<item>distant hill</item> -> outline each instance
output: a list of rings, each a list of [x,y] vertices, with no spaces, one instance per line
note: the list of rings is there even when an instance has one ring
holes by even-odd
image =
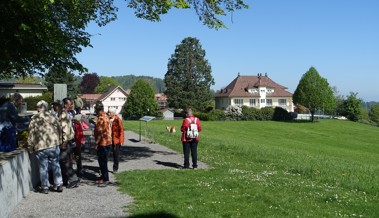
[[[165,91],[166,89],[163,79],[151,77],[149,76],[141,76],[129,75],[125,75],[123,76],[111,76],[111,78],[116,79],[121,85],[125,90],[131,88],[137,80],[142,79],[143,79],[149,82],[152,86],[156,93],[159,93]]]

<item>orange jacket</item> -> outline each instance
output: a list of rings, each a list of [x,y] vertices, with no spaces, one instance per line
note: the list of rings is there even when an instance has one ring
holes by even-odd
[[[112,136],[112,140],[114,145],[118,145],[118,144],[122,145],[124,142],[124,130],[121,118],[116,115],[115,115],[111,124]]]
[[[110,122],[108,116],[104,113],[106,112],[100,112],[97,119],[95,126],[94,133],[96,144],[100,146],[107,146],[112,144],[111,137],[111,131]]]

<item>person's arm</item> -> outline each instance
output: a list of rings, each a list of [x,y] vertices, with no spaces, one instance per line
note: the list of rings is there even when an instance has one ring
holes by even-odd
[[[199,118],[197,118],[197,121],[196,124],[197,122],[198,132],[200,132],[202,131],[201,123]]]
[[[119,119],[120,136],[120,144],[123,145],[124,143],[124,130],[122,121],[119,117],[118,121]]]

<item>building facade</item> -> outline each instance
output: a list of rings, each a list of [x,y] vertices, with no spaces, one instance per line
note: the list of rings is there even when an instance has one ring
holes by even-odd
[[[244,106],[253,107],[260,109],[264,107],[281,107],[285,109],[290,112],[293,112],[294,108],[292,97],[292,93],[287,91],[288,88],[277,83],[270,79],[267,74],[263,75],[259,74],[256,76],[242,76],[238,75],[229,85],[222,89],[216,92],[215,99],[215,108],[218,109],[224,110],[230,105]]]

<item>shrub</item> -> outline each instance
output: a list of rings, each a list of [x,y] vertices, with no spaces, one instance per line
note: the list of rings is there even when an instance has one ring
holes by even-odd
[[[46,102],[50,105],[51,105],[53,101],[53,97],[52,99],[53,94],[50,92],[45,92],[42,96],[26,97],[22,101],[27,103],[27,110],[35,110],[36,108],[37,103],[41,100],[47,101]]]

